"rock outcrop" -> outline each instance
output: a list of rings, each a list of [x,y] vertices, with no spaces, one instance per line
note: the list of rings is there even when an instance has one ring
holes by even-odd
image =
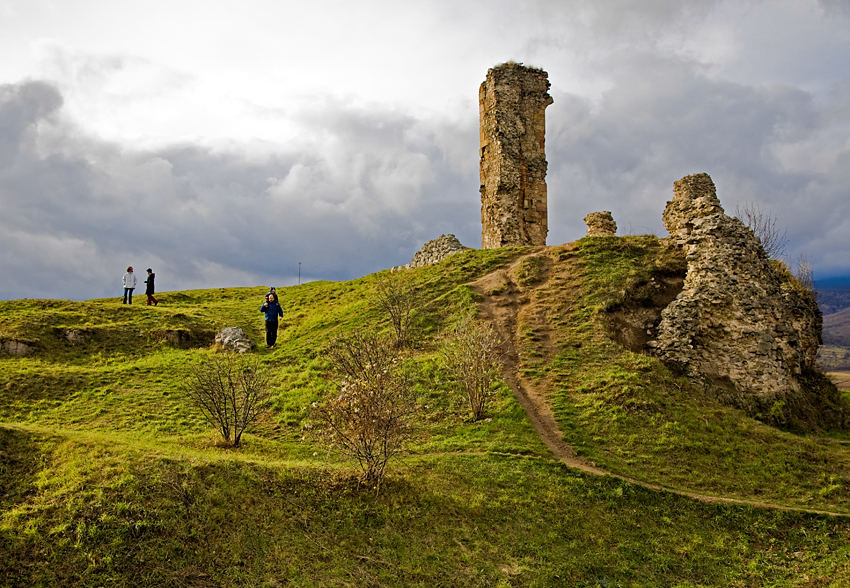
[[[391,271],[421,267],[434,264],[454,254],[468,249],[452,234],[444,234],[439,238],[426,242],[420,250],[414,256],[411,262],[403,266],[395,266]]]
[[[649,342],[660,358],[695,380],[699,380],[725,391],[724,399],[752,414],[782,423],[808,421],[823,408],[809,410],[813,403],[806,395],[806,378],[817,373],[816,354],[821,341],[822,316],[812,293],[800,285],[781,263],[769,260],[758,238],[738,219],[726,215],[716,195],[714,185],[708,174],[695,174],[675,182],[673,201],[668,202],[662,218],[673,246],[682,247],[688,263],[683,291],[663,310],[656,341]]]
[[[220,345],[225,350],[243,353],[251,351],[256,345],[248,337],[244,331],[239,327],[228,327],[222,329],[216,333],[214,341],[216,345]]]
[[[68,329],[63,331],[63,335],[68,342],[75,343],[85,343],[87,338],[85,331],[77,329]]]
[[[583,219],[587,227],[587,232],[586,236],[616,236],[617,226],[610,211],[603,211],[601,212],[594,212],[587,215]]]
[[[482,231],[482,248],[487,249],[508,246],[545,245],[548,231],[545,143],[545,108],[554,102],[548,92],[550,85],[546,71],[509,62],[490,69],[479,91],[480,133],[480,180]]]
[[[26,343],[16,340],[8,339],[0,341],[0,354],[2,354],[17,357],[25,357],[35,353],[35,347]]]

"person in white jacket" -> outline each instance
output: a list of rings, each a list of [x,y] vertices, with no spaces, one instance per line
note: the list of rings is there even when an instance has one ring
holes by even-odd
[[[132,297],[133,291],[136,285],[136,278],[133,272],[133,267],[129,266],[122,280],[124,288],[123,304],[132,304]]]

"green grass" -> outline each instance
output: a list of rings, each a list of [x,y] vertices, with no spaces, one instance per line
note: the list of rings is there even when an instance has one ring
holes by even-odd
[[[347,282],[318,282],[278,290],[285,313],[276,350],[256,350],[256,356],[273,371],[273,410],[244,436],[240,450],[218,448],[213,431],[178,392],[187,369],[212,353],[207,338],[219,328],[239,325],[259,344],[264,336],[260,306],[266,287],[163,293],[159,307],[123,306],[114,299],[80,302],[32,300],[0,302],[0,337],[29,342],[37,352],[26,358],[0,357],[0,586],[833,586],[850,586],[850,518],[708,503],[622,481],[573,471],[554,459],[505,385],[501,384],[484,420],[471,422],[463,399],[452,390],[438,351],[439,339],[477,300],[467,283],[533,250],[519,248],[458,253],[439,265],[410,271],[423,312],[416,327],[414,362],[422,414],[420,430],[405,454],[393,463],[381,490],[359,485],[353,465],[316,443],[308,426],[311,404],[335,388],[326,352],[334,337],[363,329],[390,330],[373,294],[378,274]],[[606,336],[605,309],[622,301],[631,284],[677,263],[652,237],[582,239],[575,247],[550,250],[551,276],[541,284],[540,260],[520,264],[518,274],[548,316],[549,334],[521,326],[523,370],[547,390],[567,440],[583,455],[612,472],[667,487],[848,513],[848,453],[843,430],[803,436],[774,429],[710,400],[650,358],[625,351]],[[173,330],[187,333],[188,348],[175,346],[165,334]],[[85,341],[69,342],[66,331],[81,331]]]
[[[580,454],[612,472],[678,490],[850,513],[850,459],[847,431],[824,431],[817,434],[800,434],[771,427],[717,402],[710,392],[690,386],[652,358],[625,350],[609,338],[604,311],[622,302],[630,285],[644,282],[652,272],[668,272],[680,267],[680,261],[654,237],[605,238],[582,239],[570,254],[572,278],[583,285],[578,295],[570,298],[550,292],[543,298],[558,305],[550,308],[550,315],[560,326],[555,335],[558,352],[546,361],[550,370],[535,373],[550,389],[556,415],[567,440]],[[532,338],[525,338],[527,364],[533,373],[540,347]]]

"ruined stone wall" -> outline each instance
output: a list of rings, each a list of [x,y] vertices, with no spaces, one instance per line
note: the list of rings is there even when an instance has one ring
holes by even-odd
[[[792,402],[801,389],[801,377],[806,370],[815,370],[816,353],[820,343],[822,318],[813,295],[798,284],[782,265],[769,261],[758,238],[738,219],[726,215],[716,195],[714,185],[708,174],[695,174],[675,182],[673,200],[668,203],[662,218],[674,244],[683,248],[687,262],[687,272],[683,290],[663,312],[656,342],[650,342],[662,359],[694,378],[707,378],[716,384],[726,382],[733,384],[733,403],[753,413],[765,413]]]
[[[426,242],[420,250],[416,252],[411,262],[403,266],[392,267],[392,271],[396,271],[431,265],[440,261],[458,252],[464,251],[469,248],[462,245],[455,235],[451,234],[444,234],[439,238]]]
[[[482,206],[482,245],[484,249],[524,245],[545,245],[548,231],[545,144],[545,108],[553,102],[548,90],[550,86],[547,72],[513,63],[507,63],[490,69],[479,91],[480,131],[480,187]]]
[[[610,211],[602,211],[600,212],[594,212],[589,214],[584,217],[584,221],[587,226],[587,232],[586,236],[616,236],[617,226]]]

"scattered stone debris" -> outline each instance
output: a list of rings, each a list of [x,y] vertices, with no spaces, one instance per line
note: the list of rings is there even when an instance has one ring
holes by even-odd
[[[224,349],[230,351],[235,351],[241,353],[249,352],[256,346],[248,337],[244,331],[239,327],[226,327],[217,332],[214,341],[216,345],[220,345]]]
[[[587,226],[587,236],[616,236],[617,226],[610,211],[603,211],[601,212],[594,212],[589,214],[584,217],[584,221]]]
[[[795,420],[809,421],[818,412],[819,427],[847,417],[837,413],[830,415],[830,406],[813,411],[812,398],[803,399],[806,378],[820,373],[816,365],[816,354],[821,341],[822,316],[812,292],[801,286],[780,262],[769,260],[759,240],[743,222],[724,213],[711,178],[703,173],[683,178],[675,183],[673,200],[667,203],[663,216],[664,225],[670,233],[671,246],[682,248],[687,261],[687,271],[683,291],[663,310],[656,340],[648,342],[660,358],[690,377],[727,390],[725,400],[751,413],[782,424],[793,424]]]
[[[390,271],[397,271],[432,265],[454,254],[468,249],[452,234],[444,234],[439,238],[426,242],[420,250],[414,256],[411,262],[403,266],[396,266]]]
[[[35,353],[35,347],[23,342],[15,340],[2,340],[0,343],[0,353],[11,356],[18,357],[25,357]]]

